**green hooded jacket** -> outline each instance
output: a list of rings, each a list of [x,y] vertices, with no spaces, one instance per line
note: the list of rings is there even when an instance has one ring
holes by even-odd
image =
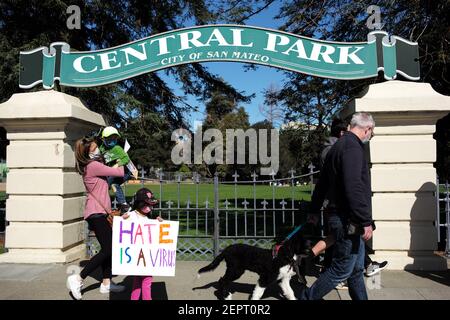
[[[114,166],[116,163],[120,166],[124,166],[128,164],[130,160],[129,156],[128,155],[120,145],[116,145],[112,148],[110,149],[106,149],[106,147],[102,144],[99,149],[105,160],[106,165],[110,166]]]

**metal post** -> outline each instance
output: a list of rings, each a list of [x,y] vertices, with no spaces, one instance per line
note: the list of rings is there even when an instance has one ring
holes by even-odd
[[[189,217],[190,201],[190,197],[189,195],[186,203],[186,210],[187,208],[186,215],[186,222],[187,230],[186,228],[188,235],[189,233]]]
[[[310,164],[308,167],[309,170],[310,168],[309,174],[310,172],[310,184],[311,190],[310,192],[312,197],[313,191],[313,185],[314,179],[313,174],[315,166],[311,163]]]
[[[198,235],[198,217],[199,199],[199,191],[198,189],[200,180],[199,178],[199,174],[196,172],[194,172],[194,177],[196,188],[196,235]]]
[[[178,209],[177,214],[178,221],[180,221],[180,191],[181,179],[181,175],[179,172],[176,176],[177,180],[177,205]]]
[[[282,223],[284,226],[285,220],[285,206],[287,203],[284,199],[284,197],[280,203],[282,207]]]
[[[234,208],[237,209],[237,179],[239,176],[237,173],[237,171],[235,171],[234,175],[231,176],[234,178],[234,195],[235,201]],[[237,210],[235,210],[235,236],[238,236],[238,233]],[[247,232],[246,216],[245,218],[245,236]],[[246,211],[245,214],[246,215]]]
[[[253,199],[254,204],[253,208],[254,220],[254,235],[256,238],[257,232],[257,224],[256,207],[256,178],[259,176],[255,173],[257,172],[252,172],[254,173],[250,176],[253,178]]]
[[[247,206],[249,203],[246,199],[245,197],[244,200],[242,203],[244,206],[244,221],[245,227],[244,232],[244,236],[247,236]]]
[[[272,181],[273,181],[272,186],[272,207],[274,211],[275,209],[275,184],[274,186],[275,182],[275,173],[272,169],[271,173]]]
[[[225,204],[225,211],[226,215],[225,224],[226,222],[225,231],[225,236],[228,237],[228,207],[230,203],[227,198],[226,200],[225,198],[224,206]]]
[[[295,171],[292,167],[290,171],[289,171],[291,179],[291,211],[292,221],[293,221],[292,225],[294,225],[294,221],[293,220],[295,212],[295,199],[294,201],[295,195],[295,187],[294,185]],[[283,212],[283,223],[284,225],[285,218],[284,209]],[[284,203],[284,198],[283,201]]]
[[[145,174],[146,172],[143,166],[141,169],[141,182],[142,188],[144,188],[144,184]]]
[[[263,222],[264,220],[263,229],[263,235],[266,236],[266,207],[268,203],[265,199],[260,203],[263,205]]]
[[[170,200],[166,202],[168,206],[168,220],[171,220],[171,212],[172,204],[174,204],[174,202]]]
[[[180,207],[180,190],[181,178],[181,174],[179,173],[176,174],[177,188],[177,205],[179,209]]]
[[[214,256],[217,257],[219,253],[219,233],[220,229],[219,228],[220,226],[219,221],[220,223],[219,216],[219,192],[218,187],[219,189],[218,173],[216,172],[214,176]]]
[[[163,185],[163,178],[164,174],[161,169],[159,172],[159,176],[160,190],[160,191],[159,208],[161,209],[162,208],[163,194],[162,183]]]

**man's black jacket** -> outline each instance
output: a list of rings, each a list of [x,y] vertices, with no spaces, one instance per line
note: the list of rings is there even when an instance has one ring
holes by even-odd
[[[337,214],[343,217],[347,220],[361,226],[368,226],[372,224],[371,201],[371,186],[368,165],[364,155],[364,145],[358,137],[352,132],[346,132],[331,148],[326,157],[319,181],[314,191],[312,199],[312,207],[314,213],[319,212],[325,198],[329,201],[327,208],[327,212]]]

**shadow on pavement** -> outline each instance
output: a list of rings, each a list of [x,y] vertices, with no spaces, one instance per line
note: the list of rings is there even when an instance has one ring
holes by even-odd
[[[129,276],[125,277],[123,281],[120,282],[114,281],[115,275],[112,280],[117,284],[125,286],[125,290],[120,293],[110,293],[110,300],[130,300],[133,283],[133,276]],[[168,300],[168,295],[166,287],[165,282],[153,282],[151,287],[153,300]],[[82,294],[85,294],[87,292],[98,289],[103,278],[101,268],[97,268],[96,270],[89,275],[89,277],[93,278],[98,282],[82,289]],[[80,261],[79,265],[82,269],[87,264],[89,260]]]
[[[248,294],[248,299],[250,299],[254,289],[256,285],[252,284],[249,284],[233,282],[229,287],[230,292],[233,294],[237,292],[244,293]],[[279,286],[277,283],[272,283],[266,290],[263,295],[261,299],[272,298],[279,300],[283,300],[285,299]],[[214,293],[215,297],[220,300],[220,297],[218,293],[218,281],[212,282],[199,287],[192,288],[193,291],[198,290],[202,290],[212,288],[216,289]],[[293,290],[296,294],[301,291],[303,287],[296,279],[291,279],[291,286]]]
[[[420,271],[406,270],[404,271],[414,275],[417,276],[431,280],[440,284],[442,284],[450,287],[450,272],[446,271]]]

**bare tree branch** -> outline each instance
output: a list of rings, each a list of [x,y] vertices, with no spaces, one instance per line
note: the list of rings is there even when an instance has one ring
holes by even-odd
[[[268,0],[265,5],[255,11],[254,11],[250,13],[246,16],[236,21],[236,23],[241,23],[247,20],[253,16],[256,15],[264,10],[270,6],[276,0]]]

